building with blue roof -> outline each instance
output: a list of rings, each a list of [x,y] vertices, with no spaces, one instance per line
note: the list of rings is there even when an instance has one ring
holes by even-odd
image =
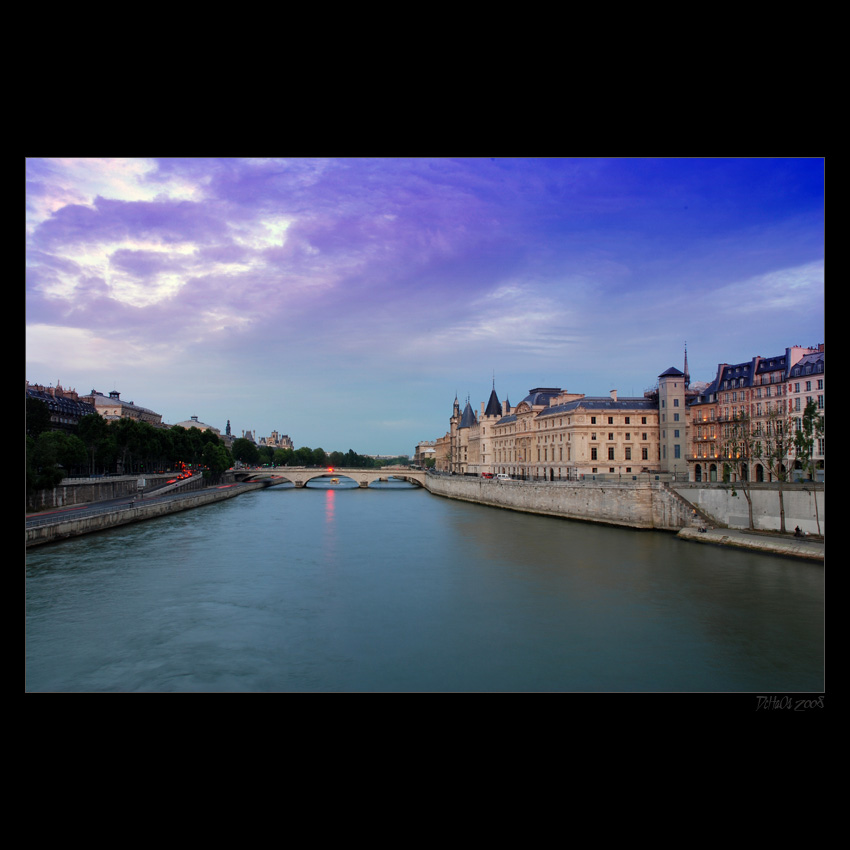
[[[656,386],[639,397],[620,397],[615,389],[604,397],[590,397],[555,387],[535,387],[514,407],[498,399],[494,384],[488,400],[476,414],[468,398],[462,411],[456,396],[448,433],[434,442],[437,469],[457,474],[488,475],[504,474],[517,479],[564,481],[586,478],[657,475],[679,480],[704,481],[736,480],[771,481],[794,474],[793,435],[808,401],[814,401],[822,416],[825,410],[824,345],[809,348],[794,346],[777,355],[731,364],[719,363],[713,381],[691,383],[686,350],[683,371],[673,366],[658,375]],[[746,442],[752,457],[741,458],[740,441],[733,438],[740,430],[742,420],[748,424]],[[824,462],[824,442],[821,434],[816,444],[816,464],[822,481]]]

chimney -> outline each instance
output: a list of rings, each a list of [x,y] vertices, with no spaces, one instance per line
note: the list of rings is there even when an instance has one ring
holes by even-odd
[[[617,391],[618,390],[614,389],[610,391],[610,396],[613,401],[617,401]]]

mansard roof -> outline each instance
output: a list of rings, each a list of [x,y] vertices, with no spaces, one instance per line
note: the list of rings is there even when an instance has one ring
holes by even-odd
[[[825,366],[825,354],[823,350],[813,354],[805,355],[790,369],[790,376],[794,377],[798,377],[802,375],[816,373],[823,373]]]
[[[27,386],[25,396],[44,402],[50,411],[58,414],[81,417],[86,415],[98,413],[96,409],[92,404],[83,401]]]
[[[650,410],[657,410],[658,404],[654,399],[643,397],[621,398],[616,400],[609,397],[585,397],[544,409],[538,413],[537,418],[541,418],[575,412],[579,410],[599,411]]]
[[[761,373],[777,371],[781,370],[784,371],[786,367],[786,357],[784,354],[771,357],[759,357],[756,369],[756,373],[761,374]]]

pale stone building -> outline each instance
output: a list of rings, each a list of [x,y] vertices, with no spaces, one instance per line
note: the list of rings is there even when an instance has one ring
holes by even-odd
[[[607,397],[590,397],[552,388],[536,388],[495,426],[495,455],[493,471],[524,479],[577,480],[587,476],[630,475],[660,471],[658,415],[658,403],[652,398],[619,398],[615,390]]]
[[[82,397],[82,400],[93,404],[99,414],[108,421],[115,421],[124,418],[145,422],[155,426],[162,427],[162,415],[134,403],[121,400],[119,391],[112,390],[107,396],[93,389],[89,395]]]
[[[688,402],[695,393],[689,389],[686,357],[684,373],[672,367],[659,376],[657,387],[639,398],[620,398],[615,389],[606,397],[591,398],[556,387],[534,387],[514,409],[507,400],[500,404],[494,386],[486,406],[483,402],[477,416],[468,400],[462,411],[456,396],[447,434],[434,442],[438,470],[467,475],[503,474],[520,479],[559,481],[576,480],[589,476],[632,476],[663,473],[685,479],[688,473],[687,458],[689,418]]]
[[[172,427],[182,427],[186,429],[192,428],[196,428],[201,431],[210,431],[220,438],[221,438],[221,433],[219,429],[213,426],[207,424],[199,420],[198,416],[192,415],[189,420],[185,420],[177,423]]]
[[[437,455],[436,440],[430,441],[420,441],[415,448],[413,462],[415,467],[424,468],[435,465]]]
[[[294,449],[294,445],[293,442],[289,436],[285,434],[280,434],[274,429],[269,437],[260,439],[260,446],[264,445],[276,449]]]

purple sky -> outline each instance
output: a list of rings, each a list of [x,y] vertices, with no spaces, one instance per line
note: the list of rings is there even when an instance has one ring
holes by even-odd
[[[824,341],[824,161],[819,159],[31,159],[26,160],[27,254],[26,377],[30,382],[120,394],[175,423],[193,416],[222,430],[288,433],[297,446],[373,454],[412,454],[416,442],[444,435],[455,394],[479,407],[494,383],[499,397],[517,404],[533,386],[556,386],[591,395],[642,395],[670,365],[682,369],[685,340],[692,381],[712,380],[719,362],[734,363]]]

